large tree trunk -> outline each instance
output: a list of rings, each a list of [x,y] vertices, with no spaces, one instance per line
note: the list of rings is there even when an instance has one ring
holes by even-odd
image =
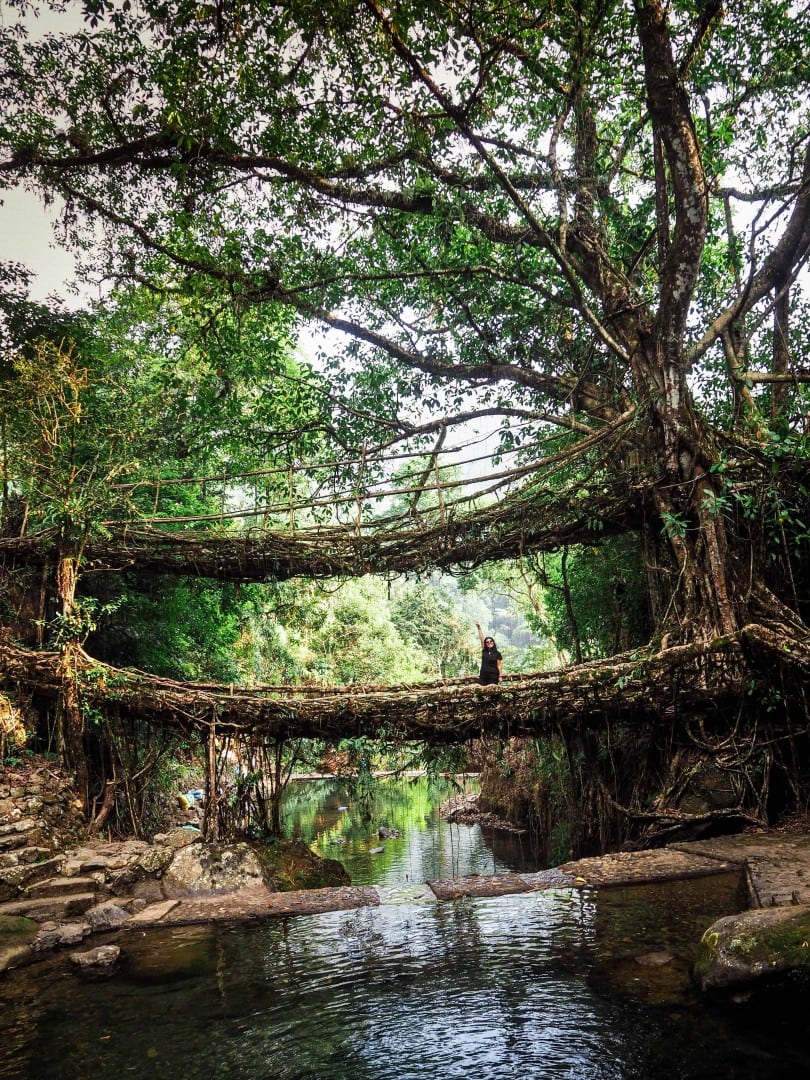
[[[718,463],[717,453],[699,422],[687,378],[689,368],[684,347],[689,313],[704,250],[708,217],[708,189],[697,132],[680,70],[676,61],[665,8],[659,0],[635,0],[639,38],[643,51],[649,110],[656,145],[661,145],[656,162],[656,180],[659,246],[661,253],[659,307],[627,325],[632,344],[632,367],[638,395],[650,411],[651,425],[648,461],[658,460],[662,469],[653,489],[653,502],[672,552],[675,578],[660,631],[680,641],[707,639],[736,632],[747,622],[744,593],[737,576],[738,560],[730,546],[723,518],[722,480],[712,470]],[[720,5],[711,1],[700,14],[705,21],[716,18]]]

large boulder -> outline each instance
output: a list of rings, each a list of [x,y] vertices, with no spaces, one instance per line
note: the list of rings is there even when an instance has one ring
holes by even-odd
[[[695,965],[694,975],[702,990],[738,987],[797,969],[810,970],[810,904],[753,910],[722,918],[708,928],[701,939],[699,955]]]
[[[217,895],[237,891],[247,886],[263,884],[262,868],[254,852],[247,843],[227,843],[193,844],[177,851],[163,876],[162,885],[164,894],[169,898],[189,896]]]
[[[322,858],[314,853],[303,841],[286,840],[275,843],[257,843],[254,849],[262,865],[265,885],[272,891],[287,891],[351,885],[350,877],[340,861]]]

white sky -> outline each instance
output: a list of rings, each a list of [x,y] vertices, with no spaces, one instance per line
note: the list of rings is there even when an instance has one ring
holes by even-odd
[[[67,284],[74,278],[75,264],[72,254],[56,246],[50,217],[38,199],[29,193],[17,189],[0,192],[0,261],[14,261],[24,264],[36,275],[31,286],[31,298],[40,301],[54,293],[67,298]]]
[[[82,297],[69,297],[67,286],[75,276],[75,260],[70,253],[57,247],[54,241],[52,225],[53,217],[35,196],[20,189],[0,190],[0,261],[14,261],[24,264],[36,275],[31,284],[30,297],[39,302],[54,293],[77,304],[81,303]],[[23,19],[31,40],[37,40],[46,34],[61,30],[79,29],[83,24],[83,17],[80,9],[56,12],[47,8],[28,11]],[[0,29],[20,22],[21,17],[18,9],[0,0]]]

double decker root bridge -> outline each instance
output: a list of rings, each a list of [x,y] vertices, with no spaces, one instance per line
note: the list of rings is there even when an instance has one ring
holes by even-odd
[[[441,437],[431,455],[402,454],[418,460],[392,486],[389,455],[309,466],[289,465],[287,498],[278,496],[279,468],[234,476],[163,479],[115,485],[122,515],[80,535],[49,529],[0,537],[0,567],[10,579],[16,570],[39,570],[43,584],[33,588],[44,596],[46,579],[59,581],[66,560],[75,578],[88,571],[133,569],[140,573],[168,573],[234,581],[257,581],[421,572],[436,568],[466,570],[487,561],[557,550],[568,543],[599,543],[605,536],[640,529],[650,492],[641,480],[636,488],[607,479],[599,463],[631,433],[631,411],[584,440],[595,453],[591,471],[565,483],[560,471],[582,447],[566,447],[527,467],[516,458],[482,479],[449,477],[440,462]],[[678,716],[727,727],[746,695],[773,681],[775,671],[802,696],[810,668],[810,642],[803,626],[781,627],[755,617],[737,632],[705,640],[680,641],[665,649],[656,646],[559,671],[507,676],[496,688],[483,688],[473,679],[384,687],[236,687],[181,683],[98,663],[74,644],[69,652],[28,651],[13,644],[11,634],[0,642],[1,685],[46,702],[74,685],[84,706],[113,707],[153,723],[187,730],[215,728],[249,740],[310,737],[331,740],[363,734],[438,743],[458,742],[484,735],[530,735],[603,726],[612,719],[632,719],[648,725],[673,725]],[[219,501],[218,513],[178,516],[173,510],[176,487],[191,485]],[[272,493],[258,488],[272,480]]]

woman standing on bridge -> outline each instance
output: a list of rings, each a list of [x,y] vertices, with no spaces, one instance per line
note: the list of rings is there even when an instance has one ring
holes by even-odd
[[[502,655],[498,650],[492,637],[483,635],[480,623],[476,622],[477,628],[482,649],[482,654],[479,681],[480,685],[490,685],[500,683],[502,670]]]

